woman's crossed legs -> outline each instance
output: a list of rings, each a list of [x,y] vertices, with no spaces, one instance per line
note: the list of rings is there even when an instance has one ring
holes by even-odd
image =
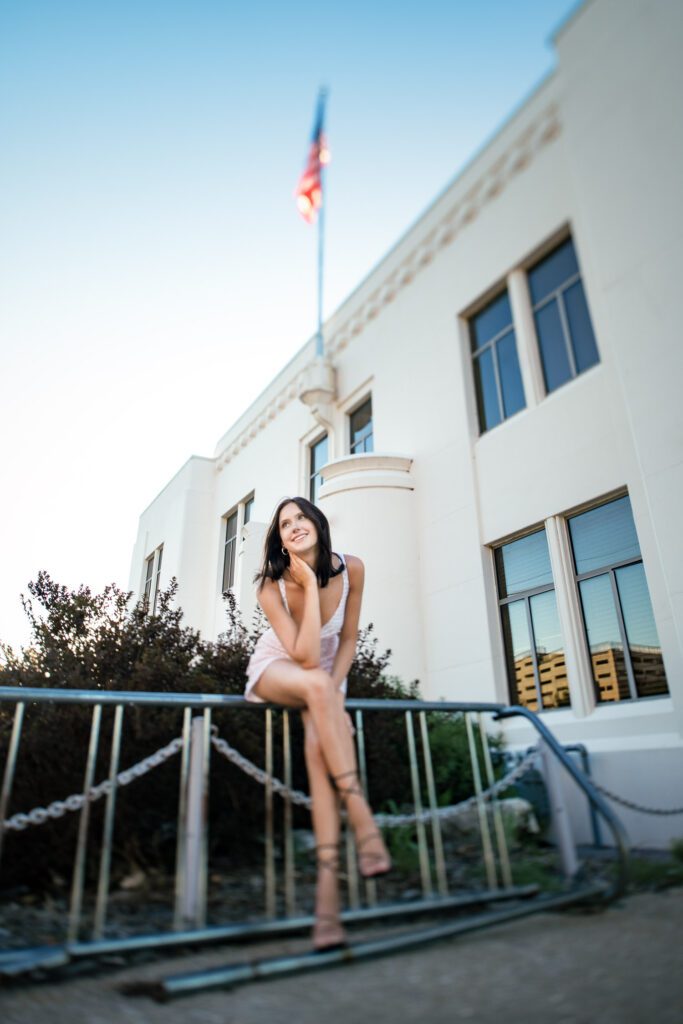
[[[340,826],[337,794],[344,801],[357,841],[361,873],[367,878],[389,871],[391,861],[358,782],[356,755],[348,717],[345,711],[343,694],[336,688],[330,675],[322,669],[305,669],[291,661],[282,659],[270,664],[255,687],[255,694],[270,702],[302,709],[305,727],[305,754],[313,807],[312,814],[319,866],[316,894],[316,915],[318,922],[314,931],[314,945],[328,947],[344,941],[343,929],[338,920],[339,907],[337,875]],[[330,779],[339,781],[338,787]]]

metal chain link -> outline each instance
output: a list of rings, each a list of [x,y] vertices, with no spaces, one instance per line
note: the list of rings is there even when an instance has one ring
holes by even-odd
[[[210,738],[213,746],[228,760],[250,777],[262,785],[271,784],[273,791],[283,797],[288,797],[294,804],[311,809],[312,801],[310,797],[301,791],[290,789],[280,780],[275,777],[271,777],[265,770],[261,769],[239,752],[223,739],[215,735]]]
[[[112,782],[108,779],[90,788],[87,794],[73,794],[62,801],[56,800],[49,804],[47,808],[38,807],[27,813],[17,813],[4,822],[4,830],[21,831],[32,825],[40,825],[50,819],[58,819],[68,811],[79,811],[87,800],[92,803],[110,792],[112,788]],[[163,763],[183,748],[183,737],[177,737],[165,746],[135,765],[118,773],[116,777],[118,786],[125,786]]]
[[[679,808],[664,809],[658,808],[649,808],[626,799],[615,794],[603,786],[591,779],[594,787],[611,800],[625,807],[637,812],[659,816],[666,816],[683,814],[683,807]]]
[[[311,809],[312,805],[311,798],[301,791],[289,789],[281,780],[269,776],[267,772],[254,764],[224,740],[216,736],[211,736],[211,743],[227,759],[246,774],[262,785],[271,783],[273,791],[299,805]],[[491,800],[523,776],[533,763],[538,751],[533,749],[513,769],[482,794],[483,800]],[[431,820],[433,812],[429,809],[418,814],[375,814],[375,820],[381,827],[397,827],[419,821],[424,822]],[[478,798],[474,795],[458,804],[435,809],[440,820],[446,820],[465,812],[475,805]]]
[[[55,800],[45,808],[37,807],[27,813],[17,813],[4,822],[4,830],[21,831],[32,825],[39,825],[51,819],[55,820],[67,813],[80,810],[86,801],[94,802],[111,791],[113,783],[108,779],[90,788],[87,794],[73,794],[62,801]],[[211,743],[224,757],[246,774],[262,785],[270,783],[274,792],[295,804],[311,810],[313,801],[306,793],[287,787],[282,781],[257,766],[220,737],[212,734]],[[418,822],[427,823],[435,812],[440,820],[452,819],[475,806],[478,799],[476,794],[455,805],[424,811],[419,814],[376,814],[375,819],[380,826],[397,827]],[[182,749],[183,737],[177,737],[169,743],[133,766],[118,773],[116,777],[118,786],[125,786],[163,763]],[[490,801],[524,775],[536,758],[537,750],[533,747],[514,768],[480,795],[483,800]],[[591,779],[596,789],[611,800],[637,812],[661,816],[683,814],[683,808],[662,809],[645,807],[617,795]]]

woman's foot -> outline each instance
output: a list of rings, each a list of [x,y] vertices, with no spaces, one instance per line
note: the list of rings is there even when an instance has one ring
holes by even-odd
[[[356,840],[356,846],[360,875],[367,879],[385,875],[392,869],[391,857],[379,831],[373,831]]]
[[[372,878],[386,874],[391,870],[392,864],[390,855],[375,823],[361,787],[357,771],[353,770],[333,777],[333,783],[349,816],[356,838],[356,845],[360,875],[365,878]],[[360,797],[361,807],[356,806],[356,812],[353,816],[349,811],[349,801],[352,796]],[[340,780],[344,780],[344,785],[339,785]]]
[[[348,944],[345,930],[337,914],[317,913],[315,919],[312,934],[313,950],[317,953],[328,952],[346,948]]]

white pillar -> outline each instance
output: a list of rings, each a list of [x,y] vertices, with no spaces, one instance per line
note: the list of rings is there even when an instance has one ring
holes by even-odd
[[[519,364],[525,392],[527,408],[534,408],[545,398],[545,388],[526,273],[519,268],[509,274],[507,281],[514,322]]]
[[[342,457],[330,463],[321,470],[324,482],[320,492],[320,506],[329,520],[335,551],[359,556],[366,565],[365,587],[360,625],[373,622],[381,648],[392,649],[389,671],[408,683],[417,677],[424,685],[425,677],[421,611],[419,599],[418,550],[414,481],[411,471],[412,459],[406,456],[364,453]]]
[[[558,614],[564,642],[566,667],[573,713],[577,717],[587,717],[595,708],[596,704],[591,661],[587,652],[581,607],[575,581],[571,548],[566,522],[562,517],[554,516],[545,521],[545,525],[557,604]]]

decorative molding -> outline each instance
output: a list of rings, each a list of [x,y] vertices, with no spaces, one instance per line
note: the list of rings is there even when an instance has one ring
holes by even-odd
[[[554,102],[544,109],[535,121],[521,132],[502,155],[495,160],[460,200],[449,208],[436,226],[431,228],[426,236],[420,239],[402,261],[398,269],[394,270],[333,334],[326,344],[326,353],[332,356],[346,348],[352,338],[357,337],[367,324],[381,314],[381,308],[393,301],[399,291],[414,281],[421,271],[432,263],[440,249],[447,247],[477,218],[485,205],[500,195],[514,178],[529,166],[539,151],[558,137],[561,132],[558,107]]]
[[[372,489],[414,490],[415,483],[411,473],[413,457],[399,454],[382,454],[374,452],[348,455],[332,461],[321,469],[323,482],[320,492],[320,501],[344,491]]]
[[[291,403],[297,398],[306,380],[309,370],[305,367],[292,378],[282,388],[243,428],[222,450],[215,458],[215,468],[218,473]]]
[[[537,154],[561,134],[558,106],[554,102],[543,110],[533,123],[520,132],[505,152],[492,163],[462,198],[449,207],[436,226],[432,227],[425,236],[419,239],[397,268],[391,271],[335,331],[324,347],[328,358],[342,351],[395,299],[399,291],[411,284],[423,269],[431,265],[440,250],[450,245],[478,216],[484,206],[498,197],[515,177],[529,166]],[[215,458],[216,471],[220,471],[300,394],[310,369],[306,366],[275,395]]]

